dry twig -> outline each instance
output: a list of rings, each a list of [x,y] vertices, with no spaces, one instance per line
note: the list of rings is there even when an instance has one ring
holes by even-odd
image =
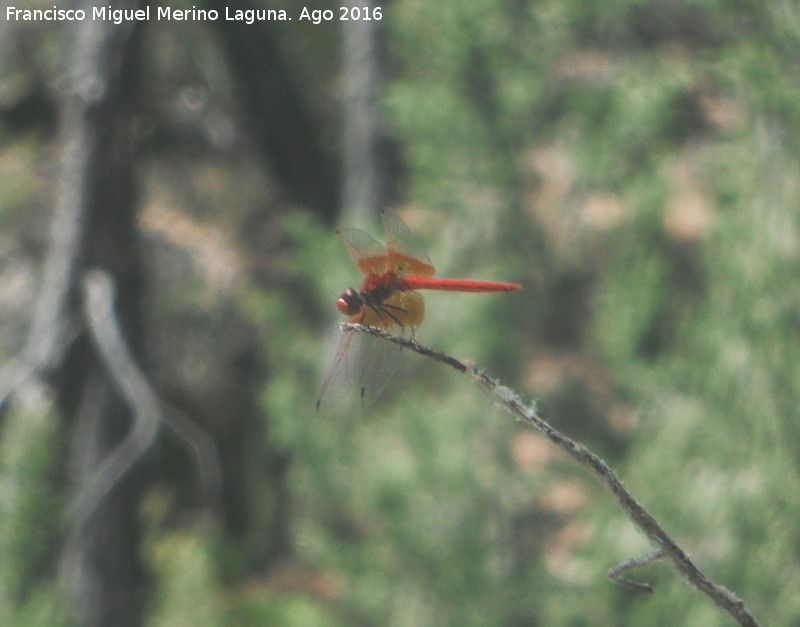
[[[625,487],[614,471],[598,456],[579,443],[560,432],[539,416],[534,404],[525,404],[514,391],[488,376],[485,372],[470,366],[444,353],[432,350],[419,344],[414,340],[393,335],[377,328],[355,324],[342,324],[342,329],[347,332],[360,332],[401,346],[445,364],[468,376],[477,384],[486,389],[495,402],[522,422],[544,434],[549,440],[586,468],[615,495],[619,503],[634,523],[658,548],[655,552],[646,557],[627,561],[611,570],[610,576],[619,582],[618,574],[624,570],[642,566],[662,556],[671,560],[677,570],[685,580],[712,600],[714,604],[743,626],[758,627],[758,622],[738,596],[710,579],[696,566],[688,555]],[[647,584],[633,584],[641,590]]]
[[[607,572],[607,576],[616,582],[624,586],[640,591],[648,593],[652,593],[654,590],[652,586],[648,584],[634,581],[622,576],[623,572],[636,568],[641,568],[665,556],[663,549],[656,549],[656,550],[644,556],[637,558],[631,558],[611,568]]]

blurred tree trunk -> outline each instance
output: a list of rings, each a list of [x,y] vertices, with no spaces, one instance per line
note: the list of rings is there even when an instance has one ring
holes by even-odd
[[[343,212],[354,222],[363,221],[369,214],[373,214],[396,201],[395,187],[397,170],[396,147],[390,137],[380,104],[386,77],[381,21],[360,19],[344,21],[344,37],[343,62],[345,78],[344,134]],[[351,4],[360,11],[368,10],[371,16],[377,4],[372,0]]]
[[[82,325],[80,281],[86,269],[100,266],[112,276],[116,286],[118,322],[137,356],[141,345],[141,271],[137,245],[135,182],[133,178],[130,109],[134,70],[131,66],[134,26],[89,19],[73,23],[70,72],[60,105],[61,175],[43,286],[36,306],[29,344],[34,345],[44,337],[56,338],[46,344],[58,402],[73,434],[68,464],[72,491],[79,496],[91,487],[90,479],[130,429],[131,414],[89,340],[85,328],[63,353],[57,350],[59,328]],[[146,579],[140,560],[140,540],[137,511],[140,492],[135,467],[101,497],[83,520],[71,517],[62,557],[62,582],[71,599],[77,620],[83,625],[137,625],[141,622]],[[92,2],[83,7],[90,15]]]
[[[295,77],[283,59],[269,22],[257,22],[251,25],[241,21],[218,20],[215,24],[221,34],[232,70],[237,79],[249,117],[247,124],[287,195],[291,200],[331,218],[337,213],[340,197],[340,184],[333,151],[327,151],[320,143],[320,123],[312,114],[302,96]],[[210,0],[208,5],[224,14],[227,7],[230,11],[257,9],[264,6],[247,0]]]
[[[136,162],[134,115],[139,113],[140,30],[153,25],[88,19],[62,25],[72,39],[63,65],[68,68],[57,103],[60,156],[60,175],[43,278],[23,355],[0,375],[0,403],[26,386],[50,385],[69,437],[62,459],[72,507],[66,518],[60,575],[80,625],[140,625],[144,619],[149,581],[142,562],[140,500],[152,476],[144,476],[142,458],[155,459],[150,440],[114,480],[101,481],[110,460],[136,429],[135,411],[90,331],[82,285],[89,271],[99,268],[108,274],[116,290],[113,318],[136,362],[143,363],[145,329],[142,313],[144,271],[139,249],[137,217],[139,206],[134,170]],[[279,43],[269,38],[269,25],[222,21],[216,22],[254,135],[287,196],[334,220],[342,202],[336,147],[326,151],[319,138],[324,136],[289,67],[282,62]],[[241,549],[250,571],[266,571],[291,553],[287,487],[288,455],[269,443],[258,397],[264,377],[258,371],[256,350],[251,346],[235,364],[218,366],[234,373],[236,385],[198,402],[180,404],[212,425],[221,415],[231,426],[225,437],[216,436],[226,478],[223,498],[226,530]],[[393,172],[392,149],[378,106],[383,74],[378,22],[349,22],[344,53],[347,76],[345,146],[347,165],[347,207],[375,210],[389,204]],[[161,481],[173,479],[166,463],[156,469]],[[137,0],[122,0],[112,8],[137,8]],[[233,0],[229,8],[254,8],[245,0]],[[91,16],[92,4],[84,1],[82,8]]]

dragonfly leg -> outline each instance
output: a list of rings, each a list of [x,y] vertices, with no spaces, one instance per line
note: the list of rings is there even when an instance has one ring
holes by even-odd
[[[405,325],[403,323],[397,315],[390,310],[393,310],[401,314],[407,313],[407,310],[401,307],[385,303],[372,306],[373,311],[377,314],[379,318],[383,318],[387,317],[392,319],[395,323],[403,329]]]

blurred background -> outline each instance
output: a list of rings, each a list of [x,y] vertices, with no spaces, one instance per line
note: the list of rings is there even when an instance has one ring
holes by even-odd
[[[172,9],[218,10],[219,20],[151,20],[138,22],[0,20],[0,352],[0,622],[6,625],[506,625],[730,625],[708,601],[659,562],[631,575],[656,586],[653,596],[622,588],[604,578],[607,568],[652,549],[602,487],[543,438],[513,421],[458,374],[410,354],[390,387],[368,414],[317,418],[313,406],[336,339],[336,296],[361,278],[333,230],[346,223],[378,233],[378,210],[393,206],[424,242],[441,276],[521,282],[524,291],[498,295],[431,293],[420,342],[476,364],[539,405],[543,417],[605,458],[633,492],[713,580],[735,591],[766,626],[800,622],[800,210],[800,8],[790,2],[494,0],[354,4],[359,20],[340,21],[339,5],[323,0],[308,8],[334,12],[330,22],[299,21],[303,2],[171,2]],[[160,408],[158,428],[110,472],[137,424],[135,409],[90,332],[82,280],[90,268],[103,268],[114,281],[116,321]],[[283,9],[293,21],[225,21],[226,10]],[[53,3],[28,0],[26,8],[51,8]]]

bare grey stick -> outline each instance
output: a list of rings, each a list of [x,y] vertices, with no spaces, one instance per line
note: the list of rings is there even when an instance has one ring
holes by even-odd
[[[496,403],[516,417],[520,421],[541,432],[552,442],[571,457],[590,470],[616,497],[618,502],[638,528],[647,536],[672,563],[684,579],[712,600],[715,605],[729,615],[740,625],[748,627],[758,627],[759,624],[741,599],[726,588],[713,582],[695,565],[688,555],[624,486],[613,470],[600,457],[556,429],[538,415],[535,404],[525,404],[514,391],[488,376],[485,372],[468,365],[444,353],[432,350],[419,344],[414,340],[393,335],[380,329],[363,325],[345,323],[340,326],[345,332],[360,332],[401,346],[445,364],[463,373],[488,392]]]

